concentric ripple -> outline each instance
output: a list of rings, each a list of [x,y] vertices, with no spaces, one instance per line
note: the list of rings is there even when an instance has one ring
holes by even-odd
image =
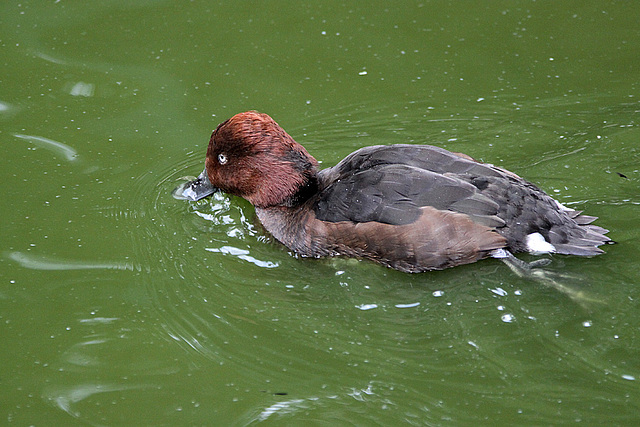
[[[160,341],[153,348],[178,350],[180,366],[189,366],[213,382],[215,388],[204,393],[218,398],[215,408],[242,407],[244,422],[285,421],[306,414],[322,414],[322,419],[365,424],[380,421],[371,419],[369,408],[402,408],[401,418],[415,424],[448,420],[472,423],[474,412],[467,407],[483,400],[509,412],[525,414],[523,420],[553,421],[553,414],[533,414],[542,400],[552,406],[555,392],[577,396],[605,373],[613,391],[602,390],[610,405],[625,405],[627,401],[616,394],[640,377],[634,368],[602,359],[602,353],[616,357],[617,340],[598,343],[601,353],[593,353],[578,340],[587,340],[591,331],[611,327],[609,307],[624,297],[608,295],[593,279],[611,274],[594,260],[556,257],[549,270],[570,279],[570,273],[590,278],[561,284],[588,294],[597,302],[585,308],[557,289],[515,277],[495,259],[444,271],[410,276],[363,261],[340,259],[311,260],[297,257],[269,236],[255,219],[253,207],[243,199],[219,193],[198,202],[175,201],[170,192],[186,176],[197,175],[202,169],[202,151],[151,159],[148,170],[133,177],[127,188],[100,210],[130,236],[133,253],[128,264],[147,300],[144,335]],[[124,394],[147,392],[153,387],[153,376],[125,384],[121,382],[82,383],[71,389],[59,384],[48,389],[46,397],[70,414],[78,414],[83,401],[114,391]],[[329,164],[357,147],[350,133],[359,123],[326,129],[326,147],[316,130],[293,126],[291,134]],[[66,352],[64,364],[67,369],[88,369],[104,365],[97,349],[114,343],[109,335],[95,334]],[[542,159],[553,170],[559,161],[595,148],[586,140],[572,135],[570,154],[555,148]],[[468,119],[467,126],[490,134],[500,127],[498,121],[480,119]],[[466,141],[470,131],[460,132],[460,121],[431,122]],[[56,261],[15,258],[19,262],[56,268]],[[165,361],[154,370],[179,376],[180,369]],[[386,115],[378,117],[378,128],[395,132]],[[602,195],[578,195],[581,204],[605,199]],[[573,379],[560,385],[550,379],[559,374]],[[129,350],[141,329],[120,345]],[[586,398],[584,407],[601,405],[600,401]],[[448,149],[467,142],[447,141]],[[551,126],[540,125],[537,132],[547,133]],[[349,141],[346,148],[330,141]],[[529,170],[546,170],[540,163]],[[361,145],[377,142],[366,137]],[[400,415],[389,412],[390,422]]]

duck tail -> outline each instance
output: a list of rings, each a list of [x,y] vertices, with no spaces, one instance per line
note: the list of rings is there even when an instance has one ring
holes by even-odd
[[[569,255],[586,256],[591,256],[600,254],[604,252],[599,246],[606,244],[611,244],[616,243],[605,234],[610,231],[600,226],[590,224],[598,218],[593,216],[581,215],[577,210],[575,215],[572,219],[575,221],[576,225],[568,230],[560,227],[556,227],[549,229],[549,241],[555,247],[556,253]]]

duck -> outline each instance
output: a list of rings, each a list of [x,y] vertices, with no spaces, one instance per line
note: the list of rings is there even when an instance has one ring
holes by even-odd
[[[355,151],[334,166],[320,170],[318,161],[267,114],[247,110],[219,124],[212,134],[206,151],[204,171],[194,180],[179,185],[173,192],[174,198],[197,201],[219,191],[244,198],[254,206],[257,219],[275,239],[300,256],[313,258],[339,256],[367,259],[403,272],[418,273],[472,263],[485,258],[513,258],[516,253],[592,256],[604,253],[599,246],[612,242],[606,235],[608,230],[592,223],[598,218],[564,206],[533,184],[506,169],[477,161],[465,154],[448,151],[437,146],[404,144],[368,146]]]

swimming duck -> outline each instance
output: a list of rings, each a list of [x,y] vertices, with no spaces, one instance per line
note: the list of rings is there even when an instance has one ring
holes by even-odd
[[[409,145],[369,146],[355,151],[333,167],[319,171],[317,161],[268,115],[251,111],[238,114],[220,124],[212,134],[206,153],[204,172],[194,181],[185,183],[174,190],[174,198],[197,200],[219,191],[239,196],[251,202],[261,223],[276,239],[293,251],[305,257],[343,256],[365,258],[402,271],[414,273],[442,269],[472,262],[489,257],[503,258],[519,252],[563,254],[589,256],[604,252],[598,246],[610,242],[605,228],[590,224],[596,219],[564,206],[535,186],[513,173],[493,165],[477,162],[467,155],[428,145]]]

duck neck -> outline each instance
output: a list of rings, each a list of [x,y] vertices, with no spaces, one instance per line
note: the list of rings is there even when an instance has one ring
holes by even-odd
[[[299,206],[309,199],[310,197],[318,192],[318,179],[316,173],[311,173],[307,176],[305,176],[304,182],[300,185],[295,193],[291,196],[286,199],[281,203],[277,206],[287,207],[291,208]]]
[[[310,224],[316,222],[314,217],[309,209],[305,209],[305,204],[304,202],[296,207],[274,206],[264,208],[256,207],[255,211],[258,218],[263,227],[277,240],[290,249],[303,256],[312,256],[309,250],[310,244],[309,229],[314,227]]]

